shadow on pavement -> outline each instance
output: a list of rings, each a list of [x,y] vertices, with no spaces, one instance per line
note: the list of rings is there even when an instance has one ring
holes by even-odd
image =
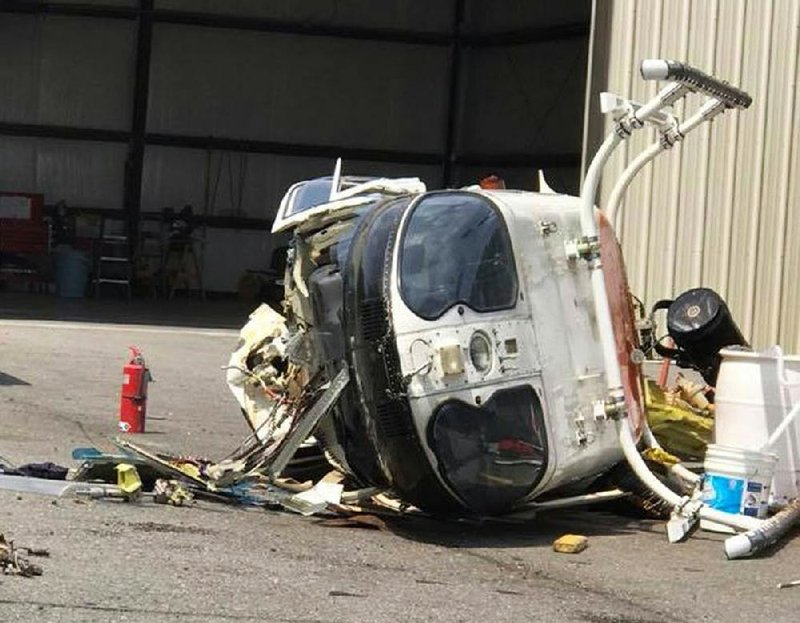
[[[30,383],[12,375],[0,371],[0,386],[30,386]]]
[[[449,547],[488,548],[529,547],[551,547],[554,540],[567,533],[576,532],[588,537],[601,535],[605,536],[657,531],[663,533],[663,522],[655,520],[635,519],[598,510],[545,511],[530,519],[518,520],[489,519],[478,521],[441,520],[423,517],[387,518],[386,525],[396,535],[415,541]]]
[[[59,321],[166,326],[174,327],[239,329],[244,325],[249,315],[259,304],[246,304],[234,298],[202,300],[198,298],[178,298],[170,300],[150,299],[65,299],[51,295],[11,292],[3,292],[0,298],[0,319],[13,320]]]

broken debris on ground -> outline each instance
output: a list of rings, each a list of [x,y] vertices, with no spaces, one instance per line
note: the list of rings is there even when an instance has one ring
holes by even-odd
[[[37,549],[25,547],[16,547],[13,541],[8,540],[0,533],[0,568],[4,575],[19,575],[23,577],[30,577],[42,575],[43,571],[41,567],[32,563],[28,560],[27,556],[49,556],[49,551],[42,549]]]

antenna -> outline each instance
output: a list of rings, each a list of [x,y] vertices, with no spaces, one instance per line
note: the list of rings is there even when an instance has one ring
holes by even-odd
[[[559,194],[547,184],[544,174],[544,170],[540,169],[538,171],[538,192],[541,194]]]
[[[333,201],[336,197],[339,191],[341,176],[342,158],[337,158],[332,179],[330,193],[329,197],[329,201]]]

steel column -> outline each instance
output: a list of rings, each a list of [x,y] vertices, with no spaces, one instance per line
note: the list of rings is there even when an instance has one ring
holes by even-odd
[[[451,31],[450,64],[448,78],[448,87],[447,112],[445,142],[442,160],[442,180],[441,184],[443,188],[449,187],[453,181],[453,174],[460,108],[462,44],[461,36],[463,26],[465,6],[465,0],[454,0],[452,33]]]
[[[136,47],[136,59],[133,98],[133,109],[129,149],[126,165],[123,204],[128,223],[128,232],[132,255],[137,247],[141,201],[142,177],[147,119],[147,110],[149,89],[153,23],[152,19],[153,7],[153,0],[140,0]]]

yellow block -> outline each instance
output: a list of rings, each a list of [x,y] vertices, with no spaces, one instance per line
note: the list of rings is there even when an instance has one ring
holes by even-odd
[[[588,541],[587,537],[580,535],[566,534],[554,541],[553,546],[554,551],[561,553],[576,554],[581,552],[588,547]]]
[[[118,486],[126,498],[130,499],[134,497],[140,492],[142,485],[139,475],[134,465],[124,463],[120,463],[116,467],[118,474]]]

